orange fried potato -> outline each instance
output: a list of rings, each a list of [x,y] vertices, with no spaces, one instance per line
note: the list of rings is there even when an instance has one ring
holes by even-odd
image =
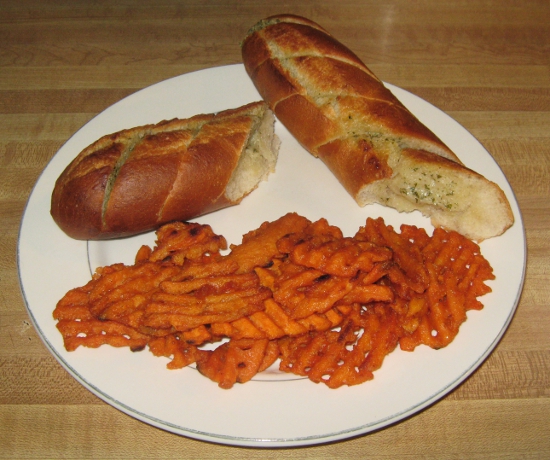
[[[403,295],[408,295],[410,290],[419,293],[425,292],[429,282],[427,270],[417,243],[401,234],[395,232],[392,226],[386,226],[381,218],[376,219],[368,218],[365,226],[359,229],[354,239],[361,241],[365,241],[389,248],[392,251],[395,264],[392,265],[389,276],[395,280],[396,287],[400,288]],[[421,229],[418,231],[425,234],[425,230]]]
[[[196,363],[198,371],[226,389],[248,381],[280,359],[280,369],[335,388],[367,382],[397,345],[411,352],[419,345],[441,348],[451,343],[466,319],[468,311],[484,308],[478,298],[491,290],[485,281],[494,279],[492,268],[476,244],[455,232],[436,229],[431,237],[418,227],[402,225],[399,233],[381,219],[368,219],[353,237],[345,237],[340,230],[323,219],[313,222],[293,212],[273,222],[267,222],[244,236],[241,244],[232,246],[229,254],[221,254],[228,245],[223,237],[215,234],[209,226],[192,223],[172,223],[159,228],[155,247],[142,246],[137,252],[134,266],[119,264],[99,268],[87,284],[69,291],[58,303],[53,314],[67,350],[75,350],[78,346],[97,347],[102,345],[127,346],[136,352],[147,347],[154,355],[169,358],[168,369],[178,369]],[[201,349],[206,343],[214,349]]]
[[[214,350],[206,352],[201,359],[197,361],[197,368],[201,373],[217,383],[221,388],[228,389],[232,387],[235,383],[244,383],[252,379],[258,372],[261,367],[265,368],[266,364],[265,360],[268,349],[269,340],[265,339],[256,340],[252,339],[243,339],[239,340],[232,340],[220,346]],[[270,349],[270,356],[272,357],[274,351]]]
[[[314,314],[302,319],[297,320],[293,319],[272,299],[267,299],[264,303],[265,308],[263,311],[255,313],[247,317],[240,318],[236,321],[221,323],[214,323],[210,325],[210,332],[216,336],[221,336],[234,339],[242,339],[246,338],[257,339],[265,338],[272,340],[286,336],[296,336],[305,334],[314,331],[323,331],[338,326],[342,320],[343,316],[338,309],[332,309],[322,314]]]
[[[150,340],[148,344],[150,350],[154,356],[161,356],[171,358],[171,360],[167,365],[167,369],[180,369],[194,363],[203,357],[204,351],[200,350],[194,345],[188,343],[175,335],[168,335],[163,337],[157,337]]]
[[[250,232],[243,236],[242,244],[231,246],[231,252],[228,256],[229,259],[237,262],[239,266],[239,272],[242,273],[253,271],[255,267],[260,267],[270,265],[273,259],[280,256],[277,246],[277,241],[287,234],[300,231],[309,225],[310,221],[303,217],[295,213],[290,213],[273,222],[267,222],[263,224],[256,230]]]
[[[369,242],[357,241],[351,238],[342,238],[330,241],[324,241],[315,237],[305,240],[300,236],[300,240],[291,246],[291,237],[283,239],[279,247],[282,252],[288,252],[290,260],[295,264],[320,270],[327,274],[344,277],[354,277],[359,271],[370,272],[377,262],[384,262],[392,259],[393,253],[387,248],[375,245]]]
[[[332,388],[336,388],[343,385],[355,385],[373,378],[373,372],[381,366],[385,356],[395,349],[398,343],[399,327],[396,316],[392,311],[373,307],[368,309],[355,305],[348,314],[339,329],[313,333],[293,338],[287,337],[280,339],[279,344],[281,355],[281,370],[305,376],[317,383],[321,382]]]
[[[353,289],[354,283],[350,278],[334,276],[315,269],[311,269],[303,267],[290,265],[289,262],[282,265],[281,275],[277,278],[273,298],[293,319],[303,319],[315,313],[323,313],[329,310],[341,299]]]
[[[458,333],[461,324],[467,319],[466,314],[468,310],[479,310],[482,306],[477,297],[491,291],[484,282],[495,278],[489,262],[481,256],[479,246],[456,232],[448,232],[441,229],[436,229],[433,236],[421,250],[426,263],[430,279],[430,283],[423,301],[424,305],[408,317],[416,318],[417,326],[410,334],[405,334],[400,340],[401,349],[412,351],[416,346],[423,344],[437,349],[448,345]]]
[[[157,238],[157,244],[155,248],[149,256],[148,260],[155,262],[170,260],[175,265],[182,265],[187,260],[197,260],[217,254],[222,250],[227,249],[227,242],[223,236],[217,235],[213,232],[210,226],[193,223],[174,222],[163,226],[156,232]]]
[[[57,327],[64,339],[64,346],[69,351],[73,351],[79,346],[84,346],[92,348],[96,348],[102,345],[107,344],[116,347],[122,347],[127,346],[133,351],[140,351],[148,344],[149,336],[140,333],[132,328],[113,321],[102,321],[93,319],[85,321],[61,320],[57,323]]]

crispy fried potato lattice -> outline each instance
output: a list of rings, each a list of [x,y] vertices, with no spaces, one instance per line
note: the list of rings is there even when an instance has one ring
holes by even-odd
[[[451,343],[469,311],[484,308],[478,298],[491,290],[485,281],[494,279],[493,270],[476,244],[455,232],[436,229],[432,236],[414,226],[403,225],[398,233],[381,219],[368,219],[353,237],[345,237],[340,230],[323,219],[313,222],[293,212],[273,222],[267,222],[244,236],[241,244],[231,246],[229,254],[221,254],[228,247],[225,238],[215,234],[209,226],[192,223],[170,223],[158,229],[155,248],[144,246],[138,250],[134,265],[117,264],[99,268],[87,284],[69,291],[58,303],[53,314],[67,350],[72,351],[81,346],[94,348],[106,344],[138,351],[147,347],[154,355],[169,358],[168,369],[178,369],[194,364],[198,371],[225,389],[248,381],[280,359],[279,370],[303,376],[332,388],[362,383],[373,378],[387,355],[397,347],[410,352],[421,344],[438,349]]]

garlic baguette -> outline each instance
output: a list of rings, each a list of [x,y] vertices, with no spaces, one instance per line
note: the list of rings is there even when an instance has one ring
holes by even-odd
[[[84,150],[73,160],[57,180],[52,196],[51,215],[62,230],[75,239],[104,239],[127,236],[151,230],[169,221],[186,220],[229,206],[237,204],[274,170],[278,154],[279,141],[274,132],[274,116],[263,101],[213,114],[199,115],[184,120],[178,119],[133,128],[102,137]]]
[[[259,92],[278,118],[306,149],[325,163],[360,206],[377,203],[407,212],[417,209],[430,218],[433,224],[457,231],[472,239],[479,241],[501,234],[513,224],[514,218],[509,203],[500,187],[477,173],[465,167],[454,153],[407,109],[361,61],[357,56],[317,24],[305,18],[291,15],[279,15],[262,20],[251,29],[242,44],[242,55],[246,70]]]

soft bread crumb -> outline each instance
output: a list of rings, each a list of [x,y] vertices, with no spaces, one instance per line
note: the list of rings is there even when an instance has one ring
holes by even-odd
[[[362,206],[373,203],[377,203],[394,208],[404,213],[418,210],[425,216],[431,218],[432,225],[454,230],[473,240],[481,241],[501,234],[514,223],[510,208],[502,204],[508,203],[501,189],[475,172],[455,166],[452,162],[438,158],[433,154],[424,151],[404,150],[399,154],[393,152],[389,156],[389,163],[392,167],[393,173],[391,178],[374,182],[362,188],[357,196],[358,203]]]
[[[274,131],[274,125],[275,121],[273,113],[269,109],[265,109],[258,119],[252,131],[247,144],[242,154],[226,188],[225,194],[228,199],[233,202],[237,202],[254,190],[262,180],[266,180],[268,175],[274,171],[278,156],[280,141]]]

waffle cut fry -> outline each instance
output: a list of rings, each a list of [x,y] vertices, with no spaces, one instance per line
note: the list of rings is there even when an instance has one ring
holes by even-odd
[[[130,348],[133,352],[148,348],[154,355],[168,359],[167,367],[175,370],[194,364],[198,371],[224,389],[247,382],[278,361],[280,371],[296,374],[332,388],[359,384],[372,379],[387,355],[397,347],[410,352],[422,344],[437,349],[450,345],[467,317],[467,312],[484,308],[478,298],[491,291],[486,281],[494,279],[493,270],[481,253],[479,246],[458,233],[436,229],[432,236],[414,226],[402,225],[399,232],[380,219],[368,219],[353,237],[347,237],[324,219],[313,222],[291,212],[274,222],[267,222],[244,236],[241,244],[231,246],[229,254],[221,253],[228,247],[225,238],[215,234],[209,226],[192,223],[172,223],[158,229],[155,248],[144,246],[138,250],[134,265],[117,264],[99,268],[87,284],[69,291],[58,303],[53,314],[67,350],[74,351],[80,346],[95,348],[104,345]]]

